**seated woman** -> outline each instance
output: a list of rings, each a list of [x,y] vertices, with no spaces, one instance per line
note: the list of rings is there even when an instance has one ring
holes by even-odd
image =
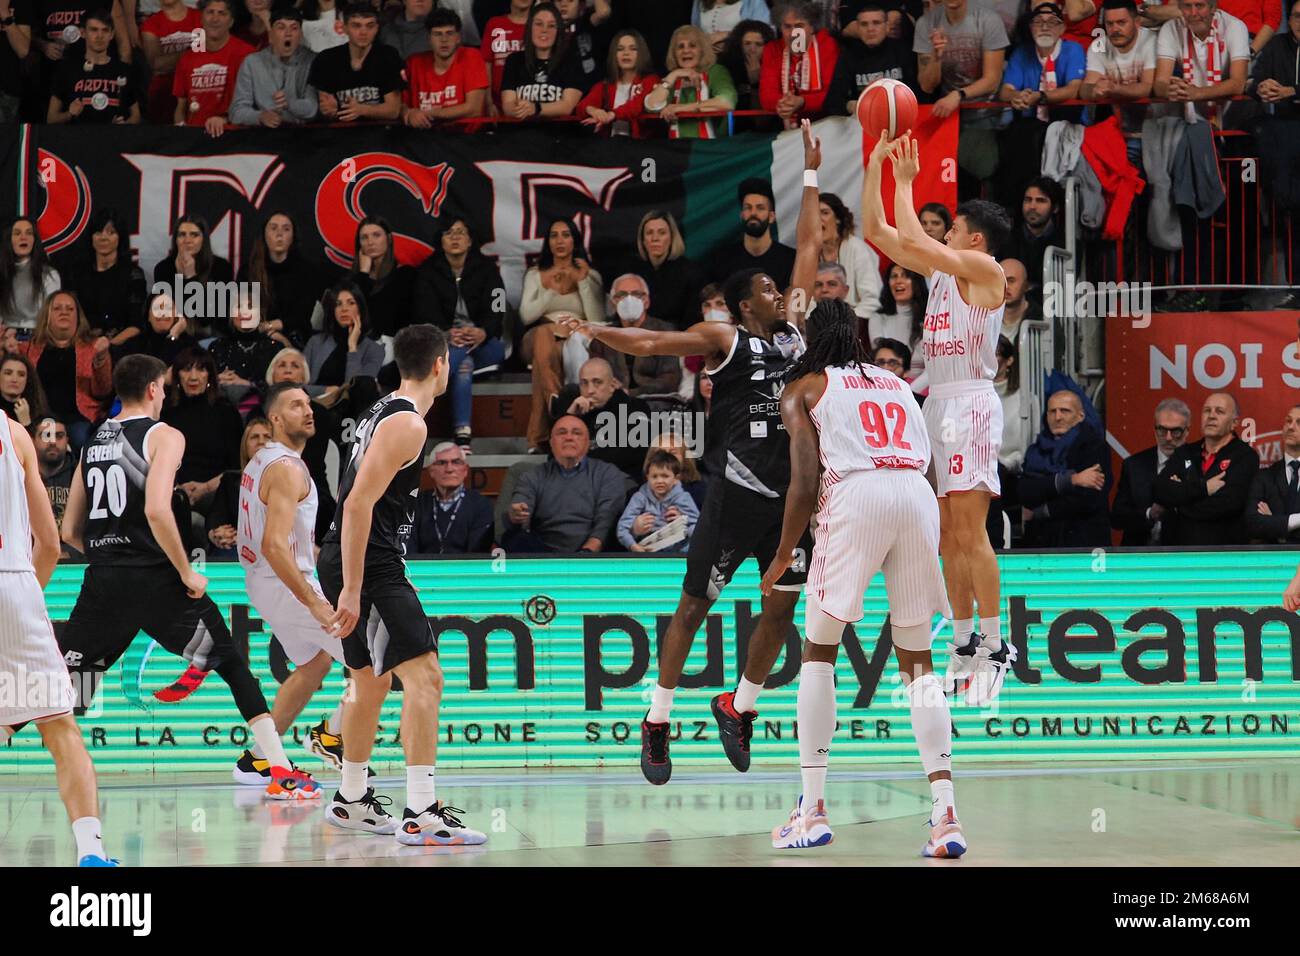
[[[152,299],[146,311],[146,326],[142,334],[130,340],[123,348],[124,354],[146,354],[157,358],[168,366],[167,386],[173,385],[171,367],[175,359],[184,350],[199,347],[197,339],[186,331],[187,321],[178,316],[175,304],[170,293],[161,293]]]
[[[501,363],[506,355],[502,340],[503,314],[497,306],[505,301],[504,284],[497,266],[476,249],[467,222],[459,218],[452,221],[436,243],[437,251],[417,269],[416,300],[428,321],[448,331],[450,348],[449,362],[453,377],[449,387],[454,433],[457,444],[468,445],[471,439],[472,381],[474,370]]]
[[[239,470],[232,469],[223,473],[206,519],[206,528],[208,540],[212,547],[207,556],[218,559],[235,559],[237,555],[236,547],[240,489],[243,469],[257,452],[272,440],[272,430],[270,424],[265,418],[255,417],[248,420],[240,443]]]
[[[36,324],[38,314],[49,295],[61,288],[60,275],[48,258],[34,219],[23,215],[11,220],[0,237],[0,326],[21,330],[21,337],[28,339]]]
[[[207,283],[228,283],[233,281],[233,271],[228,261],[214,254],[210,242],[210,229],[205,218],[195,215],[186,215],[178,219],[173,230],[171,247],[166,257],[158,262],[154,270],[153,278],[155,285],[162,283],[172,287],[179,281],[182,288],[182,306],[189,324],[188,331],[202,339],[211,336],[213,327],[220,328],[227,317],[217,295],[210,298],[205,292],[215,287]],[[196,311],[190,308],[191,299],[189,290],[195,282],[204,286],[203,295],[194,301],[201,301],[202,305]]]
[[[181,464],[176,475],[176,483],[195,511],[206,514],[224,472],[237,466],[243,425],[238,411],[221,395],[216,367],[210,354],[201,348],[192,348],[179,353],[171,368],[173,384],[163,408],[161,420],[180,431],[186,442]]]
[[[679,119],[679,113],[724,113],[735,109],[737,94],[730,72],[716,60],[713,46],[699,27],[687,25],[675,29],[670,41],[666,63],[669,72],[645,98],[646,112],[656,113],[669,124],[669,138],[718,138],[717,120],[706,118]]]
[[[0,415],[4,415],[17,422],[28,430],[48,414],[48,410],[40,380],[35,368],[25,356],[18,352],[7,352],[0,355]]]
[[[126,243],[127,225],[116,210],[104,209],[94,215],[89,224],[89,238],[80,267],[69,271],[69,282],[82,304],[92,329],[109,338],[114,358],[124,353],[126,344],[142,333],[147,293],[144,273],[131,259]]]
[[[879,255],[866,243],[854,233],[854,215],[837,196],[823,191],[819,198],[823,243],[821,261],[839,264],[846,273],[848,289],[847,302],[861,318],[869,319],[879,310],[882,286]]]
[[[331,396],[332,403],[343,417],[352,416],[378,398],[377,376],[384,363],[384,347],[369,336],[370,326],[367,300],[355,283],[344,278],[327,291],[322,301],[325,328],[311,337],[303,353],[308,365],[311,384],[338,388]]]
[[[70,443],[75,453],[84,445],[93,424],[101,418],[104,402],[112,395],[112,370],[108,338],[92,336],[86,317],[75,295],[66,291],[58,291],[48,298],[40,312],[32,339],[18,347],[36,370],[46,397],[49,410],[67,425]]]
[[[592,267],[578,230],[569,219],[556,219],[550,225],[537,263],[525,275],[519,315],[526,328],[522,343],[524,360],[532,364],[532,404],[527,433],[529,448],[540,449],[549,442],[550,423],[547,412],[551,401],[566,382],[576,382],[581,365],[596,349],[591,348],[585,336],[569,336],[555,323],[570,314],[588,322],[604,324],[606,319],[602,277]]]
[[[210,342],[209,351],[218,370],[218,381],[226,398],[245,414],[260,403],[260,390],[271,361],[284,348],[266,332],[260,310],[248,302],[240,302],[226,332]]]
[[[367,335],[384,343],[386,361],[391,361],[391,341],[400,329],[411,323],[414,304],[415,269],[401,264],[396,259],[392,229],[383,217],[369,216],[361,220],[356,233],[353,266],[348,277],[364,297],[368,314]],[[322,327],[329,328],[329,323],[325,322]]]
[[[286,212],[274,212],[267,219],[253,245],[249,258],[240,268],[239,279],[246,282],[256,282],[259,286],[263,321],[262,330],[285,346],[301,348],[312,334],[312,316],[327,283],[321,265],[310,261],[301,253],[298,240],[299,231],[293,219]]]

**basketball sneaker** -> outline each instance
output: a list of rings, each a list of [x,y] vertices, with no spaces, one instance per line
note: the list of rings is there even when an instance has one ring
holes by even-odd
[[[964,694],[965,702],[971,706],[988,706],[998,697],[1005,681],[1006,674],[1017,659],[1017,649],[1002,638],[987,637],[974,632],[964,644],[949,643],[950,657],[944,677],[945,694]]]
[[[250,750],[246,749],[241,756],[232,772],[232,776],[235,782],[247,786],[257,786],[266,787],[271,781],[271,767],[268,759],[255,757]]]
[[[78,867],[120,867],[121,865],[117,859],[103,857],[92,854],[88,854],[81,857],[78,863]]]
[[[948,807],[938,822],[930,821],[931,835],[921,854],[925,857],[955,859],[961,857],[968,849],[962,830],[952,807]]]
[[[391,798],[381,795],[376,795],[373,788],[368,788],[363,796],[354,801],[345,801],[337,790],[327,808],[326,817],[328,823],[342,829],[388,835],[395,833],[398,827],[398,822],[385,808],[391,804]]]
[[[485,834],[466,827],[456,815],[465,811],[436,802],[431,806],[418,814],[409,809],[404,810],[403,821],[395,837],[400,844],[413,846],[451,846],[482,845],[488,840]]]
[[[654,785],[665,785],[671,777],[672,767],[669,755],[669,723],[652,723],[644,718],[641,727],[641,769],[646,780]]]
[[[280,800],[300,800],[319,799],[321,795],[320,785],[306,772],[296,768],[270,767],[271,782],[266,787],[265,795],[267,799]]]
[[[304,749],[328,763],[336,770],[342,770],[343,748],[342,736],[328,732],[327,720],[323,719],[320,723],[310,728],[307,739],[303,743]]]
[[[817,806],[804,812],[802,794],[786,824],[774,828],[772,832],[772,846],[777,849],[800,848],[809,848],[827,845],[833,842],[833,835],[825,809],[823,801],[818,801]]]
[[[198,669],[191,664],[177,680],[167,687],[154,692],[154,696],[159,702],[172,703],[180,701],[191,695],[203,682],[210,672]]]
[[[753,724],[758,715],[756,711],[738,712],[734,706],[734,692],[728,692],[715,696],[711,702],[711,709],[718,726],[719,737],[727,757],[735,769],[743,773],[749,769],[751,759],[750,746],[753,730]]]

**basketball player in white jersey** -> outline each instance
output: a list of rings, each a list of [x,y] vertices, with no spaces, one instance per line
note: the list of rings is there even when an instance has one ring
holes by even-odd
[[[0,747],[25,723],[34,722],[55,764],[59,790],[72,823],[80,867],[117,867],[118,861],[107,858],[102,844],[95,771],[72,713],[76,699],[69,675],[46,612],[43,589],[52,577],[60,552],[58,528],[40,475],[33,441],[18,423],[0,414],[0,671],[12,681],[14,699],[0,701]]]
[[[930,445],[920,408],[905,380],[869,363],[859,335],[857,315],[843,300],[820,301],[808,318],[808,351],[795,363],[781,398],[781,411],[790,442],[791,477],[785,505],[781,544],[760,585],[765,595],[789,566],[801,535],[816,511],[817,527],[805,596],[805,644],[796,704],[803,791],[787,822],[772,831],[775,848],[800,848],[827,845],[834,839],[823,802],[828,760],[836,719],[834,666],[845,625],[863,618],[863,594],[878,571],[883,571],[888,598],[890,631],[900,671],[909,696],[914,734],[932,790],[931,838],[922,851],[928,857],[958,857],[967,847],[956,817],[951,774],[951,721],[942,685],[932,671],[930,626],[934,615],[949,613],[939,561],[939,511],[926,472],[930,463]]]
[[[317,511],[317,492],[301,453],[315,431],[311,401],[300,385],[279,382],[268,390],[263,407],[272,428],[272,438],[249,462],[242,474],[237,531],[237,547],[250,602],[278,641],[295,668],[278,690],[270,712],[278,732],[283,736],[321,685],[334,661],[344,662],[340,635],[332,631],[335,610],[324,597],[315,576],[315,526]],[[342,700],[332,717],[312,729],[303,747],[341,769]],[[265,784],[270,762],[255,748],[245,753],[234,773],[238,783]]]
[[[915,212],[912,184],[920,168],[916,142],[907,134],[891,142],[881,138],[871,153],[864,182],[862,210],[866,238],[894,262],[927,278],[930,288],[922,342],[930,388],[924,411],[934,456],[940,512],[943,570],[953,613],[954,640],[945,682],[953,690],[966,683],[966,703],[983,706],[997,697],[1016,650],[1001,637],[999,567],[985,528],[989,502],[1001,493],[997,469],[1002,429],[1002,407],[993,385],[1006,282],[1002,269],[994,257],[1009,236],[1009,219],[999,205],[978,199],[958,205],[952,226],[941,244],[925,233]],[[880,186],[881,168],[886,154],[894,165],[896,229],[885,222]],[[979,608],[979,627],[975,625],[975,605]]]

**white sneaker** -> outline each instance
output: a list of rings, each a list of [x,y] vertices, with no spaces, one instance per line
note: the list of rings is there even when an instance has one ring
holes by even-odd
[[[948,807],[938,822],[930,821],[931,835],[922,852],[924,857],[955,859],[960,857],[969,849],[952,807]]]
[[[372,788],[368,788],[363,796],[354,801],[343,800],[340,792],[336,792],[326,811],[326,819],[328,823],[341,829],[386,835],[395,833],[398,827],[398,821],[385,809],[391,802],[391,798],[384,796],[377,796]]]
[[[803,799],[801,795],[786,824],[774,828],[772,832],[772,844],[775,849],[808,848],[829,845],[833,840],[833,835],[825,809],[823,801],[819,801],[816,806],[805,812],[803,808]]]
[[[944,690],[946,695],[963,694],[967,706],[983,707],[989,705],[999,696],[1008,671],[1017,659],[1017,649],[1004,639],[989,637],[974,632],[965,644],[949,643],[950,655],[944,678]]]
[[[395,833],[399,843],[414,846],[447,846],[480,845],[487,842],[486,834],[466,827],[456,815],[465,811],[436,802],[424,811],[416,813],[409,809],[405,810],[401,826]]]

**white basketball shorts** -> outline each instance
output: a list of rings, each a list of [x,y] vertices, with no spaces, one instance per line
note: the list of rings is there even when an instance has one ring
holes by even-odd
[[[922,410],[929,434],[936,473],[939,498],[950,493],[983,489],[999,497],[998,458],[1003,428],[1002,403],[990,381],[975,381],[932,385]]]

